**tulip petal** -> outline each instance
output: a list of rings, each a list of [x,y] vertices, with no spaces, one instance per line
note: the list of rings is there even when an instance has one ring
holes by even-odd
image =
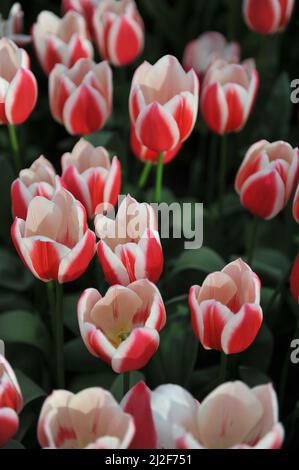
[[[11,188],[11,192],[12,208],[13,216],[21,219],[26,220],[28,206],[32,198],[32,195],[22,181],[18,177],[12,184]]]
[[[269,34],[277,30],[279,25],[281,9],[279,1],[267,0],[262,1],[258,0],[244,0],[244,7],[243,5],[244,16],[248,25],[252,30],[257,32],[261,34]]]
[[[119,284],[124,285],[128,285],[130,282],[128,274],[125,268],[122,263],[116,255],[104,241],[100,240],[97,246],[97,252],[99,259],[101,265],[105,275],[106,280],[110,285]]]
[[[214,83],[203,88],[203,91],[201,101],[201,111],[204,118],[206,122],[210,129],[219,134],[223,134],[225,131],[227,125],[229,114],[228,106],[225,97],[224,93],[222,89],[218,83]]]
[[[18,429],[19,425],[19,420],[18,416],[16,412],[10,408],[4,408],[0,408],[0,448],[4,446],[16,433]]]
[[[107,202],[115,207],[120,192],[121,186],[121,166],[119,161],[117,157],[113,157],[111,167],[107,178],[105,182],[104,193],[103,198],[104,202]]]
[[[62,259],[59,267],[58,278],[60,283],[70,282],[80,277],[84,273],[88,266],[95,253],[95,243],[96,239],[95,234],[91,230],[87,230],[84,236],[74,248],[68,252],[68,254]]]
[[[161,275],[163,270],[164,260],[162,247],[160,241],[158,232],[147,229],[142,236],[140,241],[138,244],[145,258],[145,277],[154,283],[158,281]],[[138,275],[138,279],[142,276]]]
[[[135,21],[125,15],[120,15],[113,23],[109,31],[108,38],[108,52],[110,60],[114,65],[123,66],[132,62],[140,54],[143,47],[143,32],[141,26]]]
[[[5,110],[6,116],[10,124],[15,124],[15,125],[23,123],[31,113],[37,101],[37,83],[35,78],[31,71],[23,68],[19,68],[7,91],[5,106]]]

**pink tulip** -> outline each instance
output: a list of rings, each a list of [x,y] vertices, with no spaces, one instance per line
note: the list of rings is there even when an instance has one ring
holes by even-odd
[[[0,40],[0,124],[13,124],[15,125],[23,123],[29,116],[34,109],[37,99],[37,83],[35,77],[29,69],[30,65],[29,57],[25,50],[17,47],[15,43],[8,39],[4,38]]]
[[[128,195],[122,202],[120,206],[115,221],[102,214],[98,214],[95,219],[95,226],[97,235],[101,239],[97,246],[97,253],[107,281],[111,285],[116,284],[120,284],[125,286],[136,280],[146,278],[153,282],[157,282],[162,272],[164,262],[162,249],[159,234],[157,230],[157,222],[155,212],[151,206],[145,203],[140,204]]]
[[[152,411],[158,438],[158,448],[176,449],[279,449],[283,443],[284,431],[282,426],[278,421],[278,402],[276,394],[271,384],[250,388],[241,381],[225,383],[217,388],[205,398],[201,404],[196,400],[192,396],[188,391],[177,385],[162,385],[152,392]]]
[[[96,64],[90,59],[79,59],[71,69],[67,69],[64,65],[59,64],[55,66],[49,77],[49,96],[51,112],[55,120],[64,125],[69,133],[73,135],[87,135],[99,130],[104,126],[110,116],[112,109],[112,95],[113,91],[112,78],[112,72],[107,62],[103,62]]]
[[[59,189],[51,201],[44,197],[38,196],[32,199],[29,205],[26,220],[16,218],[11,229],[13,243],[26,267],[39,279],[45,282],[53,280],[63,283],[72,281],[80,277],[87,268],[95,253],[95,234],[87,228],[85,208],[65,189]]]
[[[299,223],[299,184],[298,187],[297,187],[293,203],[293,216],[296,222]],[[299,153],[298,154],[299,156]]]
[[[191,286],[189,297],[189,303],[191,311],[192,326],[195,334],[205,349],[214,349],[222,351],[226,354],[234,354],[242,352],[250,346],[256,337],[262,323],[263,314],[260,305],[260,280],[245,262],[240,259],[229,264],[220,272],[216,272],[208,275],[202,286]]]
[[[138,12],[135,2],[132,0],[102,0],[95,12],[93,18],[93,29],[97,46],[102,58],[107,60],[112,64],[116,66],[124,66],[134,61],[140,54],[143,48],[144,42],[144,29],[142,20]]]
[[[60,179],[56,174],[55,170],[51,163],[43,156],[41,156],[36,160],[34,161],[30,168],[21,170],[17,179],[12,184],[11,189],[12,207],[13,217],[18,217],[25,220],[27,216],[28,205],[35,196],[42,196],[48,199],[52,199],[57,188],[60,188]]]
[[[223,35],[220,33],[212,31],[204,32],[199,38],[188,43],[184,52],[183,63],[186,70],[193,68],[199,77],[203,77],[210,65],[218,59],[222,59],[230,63],[237,63],[240,59],[240,45],[235,42],[228,43]]]
[[[299,168],[299,153],[298,149],[293,149],[288,143],[281,141],[270,143],[266,140],[262,140],[250,147],[240,168],[236,178],[235,187],[245,208],[255,215],[268,220],[274,218],[287,204],[298,180]]]
[[[38,439],[40,444],[43,448],[58,449],[123,449],[128,448],[133,437],[135,430],[134,423],[132,417],[124,412],[113,397],[111,393],[101,388],[88,388],[76,394],[63,390],[55,390],[45,401],[40,414],[38,426]]]
[[[106,149],[102,147],[95,148],[92,144],[82,138],[75,146],[72,153],[67,153],[62,156],[62,167],[63,171],[62,180],[63,185],[84,205],[89,218],[93,217],[99,204],[107,203],[113,206],[116,204],[119,195],[121,183],[121,169],[119,161],[115,156],[111,164],[110,162],[109,155]]]
[[[125,287],[119,285],[111,286],[104,297],[95,289],[87,289],[82,295],[78,304],[78,319],[81,334],[85,344],[91,354],[100,358],[111,366],[114,371],[118,373],[137,370],[143,368],[148,362],[157,350],[159,345],[159,331],[164,327],[166,320],[165,308],[159,291],[156,286],[144,278]]]
[[[283,31],[286,27],[292,14],[295,4],[295,0],[243,0],[243,14],[246,23],[250,29],[258,33],[267,35]]]
[[[240,64],[231,64],[223,60],[219,60],[213,63],[206,74],[202,87],[201,102],[201,111],[204,119],[209,128],[214,132],[221,135],[230,132],[238,132],[243,129],[249,117],[256,97],[259,84],[259,76],[255,66],[254,61],[249,60]]]
[[[23,400],[20,388],[15,375],[9,364],[4,357],[0,353],[0,448],[4,446],[15,434],[17,432],[19,425],[19,421],[18,414],[21,410],[23,406]]]
[[[156,153],[172,151],[189,137],[195,125],[198,109],[199,81],[193,69],[186,73],[176,58],[169,55],[162,57],[154,66],[145,61],[136,71],[133,78],[129,102],[131,121],[135,128],[137,138],[141,144]]]
[[[37,22],[33,25],[32,32],[32,37],[37,56],[42,67],[45,73],[49,74],[56,64],[62,64],[67,67],[71,67],[81,58],[89,58],[93,56],[93,48],[89,38],[89,34],[87,28],[84,18],[79,14],[73,11],[69,11],[62,19],[58,17],[49,11],[43,11],[38,15]]]
[[[68,11],[75,11],[80,14],[84,16],[90,29],[91,32],[92,30],[92,22],[93,16],[97,6],[103,0],[63,0],[62,3],[62,11],[65,15]]]
[[[6,20],[2,19],[0,14],[0,38],[5,37],[9,39],[14,41],[17,45],[23,45],[27,44],[31,42],[31,37],[27,35],[22,35],[23,25],[23,11],[20,3],[14,3],[11,8],[9,12],[8,18]]]

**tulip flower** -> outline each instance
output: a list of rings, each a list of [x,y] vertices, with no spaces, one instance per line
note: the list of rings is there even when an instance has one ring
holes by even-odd
[[[89,38],[89,35],[84,17],[74,11],[70,11],[61,19],[49,11],[43,11],[38,15],[37,22],[33,25],[32,32],[32,36],[33,42],[37,55],[39,61],[45,73],[49,74],[56,64],[62,64],[67,67],[71,67],[81,58],[89,58],[93,56],[93,48]]]
[[[87,228],[85,208],[65,189],[60,189],[55,194],[52,200],[39,196],[33,198],[28,207],[26,220],[16,218],[11,229],[13,243],[26,267],[31,271],[34,276],[45,282],[52,280],[58,281],[60,284],[72,281],[80,277],[87,268],[95,253],[95,234]]]
[[[14,42],[6,38],[0,39],[0,124],[4,124],[15,125],[23,123],[29,116],[34,109],[37,99],[37,83],[33,74],[29,69],[30,63],[28,55],[24,49],[18,48]]]
[[[106,149],[102,147],[96,147],[82,138],[75,146],[72,153],[65,153],[62,157],[62,166],[63,172],[62,179],[62,183],[84,206],[89,218],[92,218],[96,211],[97,205],[105,203],[115,206],[119,195],[121,183],[121,169],[119,161],[115,156],[111,164],[110,162],[109,155]]]
[[[145,203],[140,204],[128,195],[121,203],[115,221],[100,213],[95,218],[95,227],[97,235],[101,239],[97,246],[97,253],[107,281],[111,285],[116,284],[120,284],[125,286],[136,280],[146,278],[153,282],[157,282],[162,272],[164,262],[162,249],[159,234],[157,230],[157,223],[155,211],[151,206]]]
[[[299,255],[297,255],[294,264],[292,268],[290,280],[291,293],[296,302],[299,303]]]
[[[289,21],[293,11],[296,0],[243,0],[243,13],[244,19],[247,25],[252,31],[265,35],[271,34],[283,31],[286,27]]]
[[[222,351],[226,354],[234,354],[242,352],[250,346],[256,337],[262,323],[263,316],[260,304],[260,282],[258,277],[245,262],[240,259],[229,264],[220,272],[216,272],[208,275],[202,286],[192,286],[189,295],[189,304],[191,312],[192,326],[195,334],[205,349],[214,349]]]
[[[2,447],[14,436],[18,429],[19,425],[19,421],[18,414],[21,410],[23,406],[23,400],[21,391],[15,375],[7,360],[0,353],[0,448]]]
[[[284,429],[278,421],[278,402],[276,394],[271,384],[258,386],[251,389],[244,383],[237,381],[222,384],[206,397],[200,405],[188,391],[177,385],[162,385],[152,392],[152,411],[158,438],[158,447],[166,449],[279,449],[283,443]]]
[[[35,196],[42,196],[48,199],[52,199],[57,188],[60,188],[60,179],[57,175],[53,166],[44,156],[41,156],[33,162],[30,168],[21,170],[17,179],[12,183],[11,190],[12,207],[13,217],[17,217],[25,220],[27,216],[28,205]]]
[[[87,348],[92,355],[100,358],[111,366],[115,372],[120,373],[138,370],[145,366],[157,350],[159,345],[159,331],[164,327],[166,320],[165,308],[159,291],[156,286],[147,280],[143,279],[130,284],[126,287],[118,285],[110,287],[104,297],[95,289],[87,289],[82,295],[78,304],[78,318],[81,335]]]
[[[240,45],[235,42],[228,43],[222,34],[214,31],[209,31],[204,33],[196,39],[188,43],[184,52],[183,63],[186,70],[193,68],[200,78],[202,78],[212,63],[221,58],[229,63],[237,63],[240,59]]]
[[[64,125],[69,133],[73,135],[87,135],[99,130],[104,126],[110,116],[112,109],[112,72],[107,62],[103,62],[96,64],[90,59],[79,59],[75,65],[70,69],[60,64],[56,65],[49,77],[49,96],[51,112],[55,120]]]
[[[274,218],[287,204],[298,178],[299,166],[299,153],[298,149],[293,149],[288,143],[281,141],[270,143],[266,140],[262,140],[250,147],[240,168],[237,175],[235,185],[236,190],[240,196],[242,205],[255,215],[267,220]]]
[[[119,67],[126,65],[132,62],[139,56],[142,51],[144,42],[144,31],[143,22],[138,12],[135,2],[132,0],[101,0],[93,16],[93,30],[97,47],[102,58],[107,60],[112,64]]]
[[[75,11],[80,14],[84,16],[90,29],[91,32],[92,30],[92,22],[93,16],[97,6],[102,0],[63,0],[62,3],[62,11],[65,15],[68,11]]]
[[[202,87],[201,102],[201,111],[204,119],[209,128],[214,132],[221,135],[230,132],[238,132],[243,129],[250,115],[257,93],[259,82],[259,76],[253,60],[248,60],[240,64],[231,64],[223,60],[215,61],[206,74]]]
[[[293,205],[293,216],[296,222],[299,223],[299,184],[298,186],[295,195]]]
[[[5,21],[0,14],[0,38],[5,37],[13,41],[19,45],[23,45],[27,44],[31,42],[31,36],[22,34],[23,24],[23,11],[20,3],[14,3],[11,8],[8,17]]]
[[[128,448],[133,437],[135,430],[133,419],[130,415],[124,412],[109,391],[96,387],[83,390],[77,394],[74,394],[65,390],[56,390],[45,400],[40,414],[38,426],[38,439],[40,444],[43,448],[58,449],[123,449]]]

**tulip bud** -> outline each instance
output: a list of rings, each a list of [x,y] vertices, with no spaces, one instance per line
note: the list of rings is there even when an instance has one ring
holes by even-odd
[[[248,27],[255,32],[266,35],[276,33],[284,30],[288,24],[294,8],[295,0],[243,0],[243,13],[245,21]]]

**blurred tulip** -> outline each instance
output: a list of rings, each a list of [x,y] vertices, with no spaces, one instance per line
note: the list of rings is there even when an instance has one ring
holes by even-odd
[[[159,291],[156,286],[144,278],[125,287],[119,285],[111,286],[104,297],[95,289],[87,289],[82,295],[78,304],[78,318],[80,330],[84,342],[90,353],[108,363],[116,373],[120,373],[142,369],[148,362],[157,350],[159,345],[159,331],[164,327],[166,320],[165,308]]]
[[[125,286],[138,279],[142,279],[146,278],[153,282],[158,282],[163,269],[164,259],[159,234],[157,230],[157,223],[155,211],[151,206],[145,203],[140,204],[134,199],[128,196],[121,202],[115,221],[99,213],[95,218],[95,226],[97,235],[101,239],[97,246],[97,253],[107,281],[111,285],[116,284],[120,284]]]
[[[226,354],[234,354],[242,352],[253,343],[261,326],[263,317],[262,310],[260,306],[260,282],[258,277],[245,262],[240,259],[229,264],[220,272],[216,272],[208,275],[202,286],[192,286],[189,295],[189,303],[191,311],[192,326],[195,334],[205,349],[214,349],[222,351]]]
[[[204,119],[209,128],[214,132],[221,135],[230,132],[238,132],[243,129],[249,117],[256,97],[259,84],[259,76],[253,60],[246,61],[241,64],[231,64],[223,60],[219,60],[213,63],[207,72],[202,86],[201,103],[201,111]]]
[[[250,147],[240,168],[237,175],[235,185],[236,190],[240,196],[242,205],[255,215],[268,220],[274,218],[286,206],[298,180],[299,168],[299,153],[298,149],[293,149],[288,143],[281,141],[270,143],[266,140],[262,140]]]
[[[142,20],[138,12],[135,2],[132,0],[102,0],[95,12],[93,18],[93,29],[97,46],[101,56],[115,66],[124,66],[134,61],[140,54],[143,48],[144,42],[144,29]]]
[[[295,195],[293,205],[293,216],[296,222],[299,223],[299,184],[298,186]],[[299,153],[298,154],[299,156]],[[296,182],[297,184],[297,181]]]
[[[87,135],[101,129],[105,124],[110,116],[112,109],[112,99],[113,89],[111,68],[106,61],[96,64],[90,59],[79,59],[75,65],[70,69],[60,64],[56,65],[49,77],[49,96],[51,112],[55,120],[64,125],[69,133],[73,135]]]
[[[97,206],[104,203],[107,203],[113,206],[117,203],[121,185],[121,169],[119,161],[115,156],[110,164],[109,154],[105,148],[101,147],[96,147],[82,138],[75,146],[72,153],[67,153],[62,156],[62,168],[63,172],[62,179],[62,183],[84,206],[86,210],[88,217],[92,218],[95,214]]]
[[[29,117],[35,106],[37,99],[37,83],[33,74],[29,69],[30,63],[28,55],[24,49],[18,48],[14,42],[8,39],[4,38],[0,40],[0,124],[21,124]]]
[[[5,21],[0,14],[0,38],[5,37],[9,39],[14,41],[17,45],[23,45],[27,44],[31,42],[31,36],[22,34],[23,26],[23,11],[20,3],[14,3],[11,8],[8,17]]]
[[[4,357],[0,353],[0,448],[4,446],[14,435],[17,431],[19,426],[19,421],[18,414],[21,410],[23,406],[23,400],[20,388],[15,375],[9,364]]]
[[[68,11],[75,11],[80,14],[84,16],[90,29],[90,33],[92,30],[92,21],[94,13],[96,9],[96,8],[102,0],[62,0],[62,11],[65,15]]]
[[[42,67],[45,73],[49,74],[56,64],[62,64],[67,67],[71,67],[81,58],[89,58],[93,56],[93,48],[90,41],[86,23],[83,17],[79,14],[73,11],[69,11],[63,18],[60,18],[49,11],[43,11],[38,15],[37,22],[33,25],[32,32],[32,37],[37,56]]]
[[[48,199],[52,199],[56,190],[60,187],[60,179],[56,174],[55,170],[51,163],[44,157],[41,156],[33,162],[30,168],[21,170],[17,179],[12,184],[11,189],[12,207],[13,217],[18,217],[25,220],[27,216],[27,212],[28,206],[32,199],[37,196],[42,196]]]
[[[193,69],[186,73],[175,57],[168,55],[163,57],[154,66],[145,61],[136,71],[133,78],[129,103],[131,120],[135,128],[136,135],[139,142],[150,150],[157,153],[173,151],[177,146],[188,138],[192,131],[197,117],[198,107],[199,81]]]
[[[204,33],[196,39],[188,43],[184,51],[183,64],[186,70],[193,68],[200,78],[202,78],[212,63],[221,58],[229,63],[236,63],[240,61],[240,45],[235,42],[228,43],[223,35],[219,32],[209,31]]]
[[[298,254],[293,265],[291,273],[290,281],[291,293],[296,302],[299,303],[299,254]]]
[[[131,416],[123,411],[110,392],[98,387],[86,389],[76,394],[63,390],[56,390],[45,400],[40,414],[38,426],[38,439],[40,444],[43,448],[58,449],[123,449],[128,448],[134,434],[135,429],[133,420]]]
[[[63,283],[72,281],[80,277],[87,268],[95,252],[95,234],[87,228],[85,208],[65,189],[59,189],[51,201],[41,196],[34,197],[29,205],[26,220],[16,218],[12,226],[11,232],[13,243],[26,267],[31,271],[34,276],[45,282],[53,280]]]
[[[288,24],[294,8],[295,0],[243,0],[243,13],[245,21],[248,27],[255,32],[266,35],[276,33],[284,30]]]
[[[284,431],[282,426],[278,421],[278,402],[276,394],[271,384],[258,386],[251,389],[241,381],[225,383],[217,388],[205,398],[201,404],[196,400],[192,396],[188,391],[177,385],[162,385],[152,392],[152,410],[158,437],[158,447],[168,449],[279,449],[283,443]]]

